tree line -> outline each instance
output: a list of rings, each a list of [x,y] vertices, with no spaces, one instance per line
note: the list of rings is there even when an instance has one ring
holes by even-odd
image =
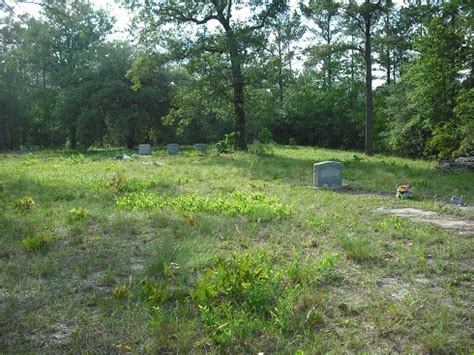
[[[437,158],[474,154],[472,14],[468,1],[394,3],[390,1],[357,1],[311,0],[292,2],[282,0],[262,1],[211,0],[201,1],[164,1],[127,0],[123,3],[134,15],[128,41],[110,40],[113,20],[105,11],[96,9],[86,0],[43,0],[40,4],[42,17],[12,16],[13,7],[0,0],[0,150],[15,150],[21,144],[35,144],[47,147],[84,148],[110,146],[133,147],[140,143],[214,143],[230,136],[238,149],[246,150],[249,141],[272,139],[278,143],[362,150],[371,155],[375,151],[412,157]]]

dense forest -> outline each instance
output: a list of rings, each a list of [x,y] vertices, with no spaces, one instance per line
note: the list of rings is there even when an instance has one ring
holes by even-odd
[[[22,144],[86,149],[91,147],[124,146],[131,148],[140,143],[159,145],[174,142],[182,144],[214,143],[224,139],[234,142],[237,149],[247,150],[247,144],[254,141],[361,150],[369,154],[381,152],[406,156],[438,159],[474,154],[474,120],[472,4],[459,0],[445,2],[339,1],[328,0],[286,1],[234,1],[230,0],[176,1],[126,0],[119,4],[130,11],[132,19],[127,40],[113,40],[114,20],[106,11],[95,8],[93,2],[82,0],[43,0],[36,5],[41,8],[41,16],[15,14],[16,3],[0,0],[0,150],[16,150]]]

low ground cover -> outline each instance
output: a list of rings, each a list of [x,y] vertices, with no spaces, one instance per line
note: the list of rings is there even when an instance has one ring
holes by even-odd
[[[154,352],[361,352],[469,352],[472,348],[472,236],[461,235],[424,223],[374,212],[377,208],[413,207],[473,219],[472,212],[446,208],[451,195],[463,195],[467,203],[474,201],[472,172],[435,170],[436,163],[381,156],[367,158],[357,153],[296,147],[276,147],[271,154],[210,154],[204,157],[187,150],[180,156],[168,157],[164,151],[155,151],[151,157],[114,160],[117,151],[68,152],[59,151],[0,155],[0,351],[11,352],[45,351]],[[344,163],[344,179],[355,189],[344,192],[310,189],[313,162],[335,159]],[[414,186],[414,200],[395,200],[395,187],[403,182]]]

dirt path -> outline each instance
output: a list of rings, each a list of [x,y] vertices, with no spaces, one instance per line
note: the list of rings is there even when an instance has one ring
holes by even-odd
[[[471,236],[474,235],[474,221],[466,219],[461,219],[451,216],[443,215],[435,212],[422,210],[413,208],[402,208],[398,209],[384,208],[379,208],[375,211],[382,214],[396,215],[395,216],[407,218],[416,221],[430,223],[455,232],[461,235]]]

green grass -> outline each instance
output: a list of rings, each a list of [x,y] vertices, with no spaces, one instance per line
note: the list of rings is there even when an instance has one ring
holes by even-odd
[[[0,352],[101,352],[246,353],[397,352],[468,353],[474,346],[472,339],[472,239],[426,224],[374,213],[377,207],[415,207],[474,219],[472,212],[445,208],[452,195],[463,195],[468,204],[474,202],[473,174],[468,172],[435,170],[436,163],[381,156],[366,158],[359,153],[296,147],[276,147],[265,155],[239,153],[201,156],[186,148],[181,156],[168,157],[164,151],[156,151],[152,156],[127,160],[112,160],[119,150],[82,152],[48,151],[31,154],[0,154]],[[344,179],[360,193],[352,193],[310,189],[314,162],[334,159],[344,163]],[[403,182],[414,186],[414,200],[395,200],[395,187]],[[160,160],[161,165],[142,163]]]

